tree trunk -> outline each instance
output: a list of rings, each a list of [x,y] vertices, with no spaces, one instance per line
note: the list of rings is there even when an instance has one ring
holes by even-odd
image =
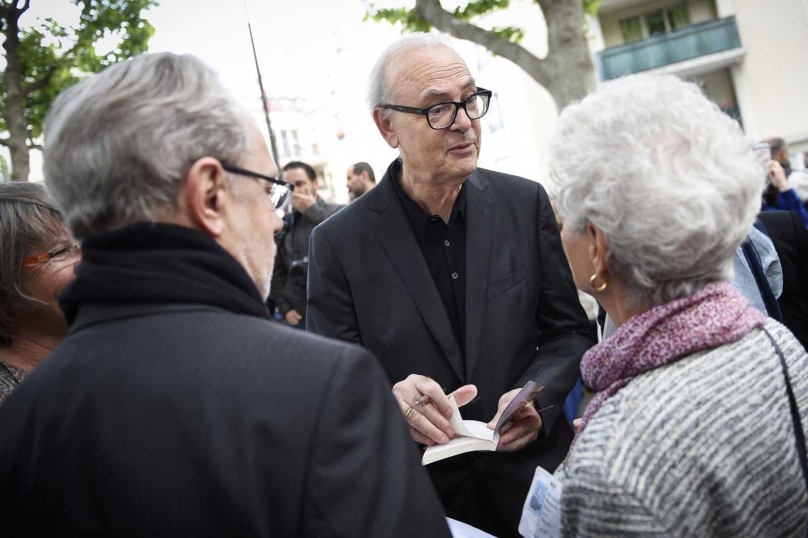
[[[542,62],[548,75],[545,87],[555,100],[559,112],[572,102],[581,100],[595,88],[596,82],[591,54],[583,27],[583,0],[537,0],[543,10],[548,30],[548,56]]]
[[[536,0],[544,14],[548,30],[548,54],[546,59],[539,59],[522,47],[491,32],[457,19],[441,7],[440,0],[416,0],[416,13],[438,29],[460,39],[468,40],[483,46],[492,52],[512,61],[547,90],[553,97],[559,112],[570,103],[581,99],[595,87],[594,69],[583,27],[583,0]]]
[[[7,64],[3,75],[6,92],[6,99],[4,117],[9,133],[8,146],[10,151],[12,170],[11,178],[15,181],[27,181],[30,169],[27,142],[28,133],[24,110],[24,102],[25,96],[22,88],[19,49],[20,44],[19,37],[18,19],[27,7],[27,1],[24,9],[19,9],[14,6],[9,6],[6,21],[6,39],[3,46],[6,51],[6,58]]]

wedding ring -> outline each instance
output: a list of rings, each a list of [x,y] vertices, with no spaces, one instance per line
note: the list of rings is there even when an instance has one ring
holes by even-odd
[[[411,405],[410,407],[406,413],[405,416],[405,422],[409,422],[408,421],[410,415],[414,410],[414,409]]]

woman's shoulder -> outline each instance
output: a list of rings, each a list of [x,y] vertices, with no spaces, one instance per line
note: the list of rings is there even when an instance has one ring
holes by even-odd
[[[776,350],[769,342],[767,331],[779,345],[791,370],[799,361],[808,362],[808,357],[790,333],[775,321],[769,321],[764,329],[755,329],[735,342],[695,353],[676,362],[640,375],[603,404],[577,442],[560,476],[573,487],[596,483],[600,488],[642,500],[649,511],[675,527],[677,518],[685,516],[690,506],[714,502],[716,487],[727,497],[721,501],[734,506],[746,506],[748,500],[744,496],[749,486],[768,488],[766,484],[751,484],[762,468],[771,468],[771,476],[778,475],[783,461],[789,461],[793,441],[784,437],[790,417],[784,379]],[[794,380],[795,390],[808,394],[808,371],[808,367],[798,369],[806,374]]]
[[[653,439],[660,441],[678,435],[687,436],[690,432],[697,431],[705,421],[714,423],[727,419],[714,416],[716,412],[739,410],[755,406],[760,397],[772,398],[775,392],[768,394],[771,387],[759,385],[761,380],[781,376],[778,355],[767,334],[771,335],[787,359],[798,360],[799,354],[806,355],[799,343],[785,327],[773,320],[768,320],[764,328],[754,329],[737,341],[714,348],[693,353],[674,362],[639,375],[605,403],[591,422],[612,427],[613,435],[649,443]],[[684,449],[672,442],[671,451]]]

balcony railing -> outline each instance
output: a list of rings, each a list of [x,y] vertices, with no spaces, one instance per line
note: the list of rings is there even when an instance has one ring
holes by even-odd
[[[678,30],[653,36],[643,40],[605,49],[597,55],[602,79],[606,80],[653,69],[696,58],[741,47],[735,16],[697,24]]]

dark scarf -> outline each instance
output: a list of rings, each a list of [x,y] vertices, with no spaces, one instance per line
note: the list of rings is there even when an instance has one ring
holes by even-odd
[[[628,320],[608,338],[585,353],[581,361],[581,370],[584,384],[598,392],[587,406],[573,444],[579,438],[588,423],[605,401],[625,386],[637,375],[674,362],[698,351],[711,349],[737,341],[755,328],[762,327],[766,319],[764,315],[749,305],[747,300],[727,282],[715,282],[707,285],[694,295],[658,306]]]
[[[254,283],[241,265],[215,241],[201,232],[180,226],[165,224],[138,223],[119,230],[97,234],[86,239],[82,245],[82,260],[76,271],[77,279],[65,289],[59,300],[69,324],[73,323],[80,305],[87,303],[110,304],[202,304],[220,307],[235,313],[267,317],[267,309]]]

